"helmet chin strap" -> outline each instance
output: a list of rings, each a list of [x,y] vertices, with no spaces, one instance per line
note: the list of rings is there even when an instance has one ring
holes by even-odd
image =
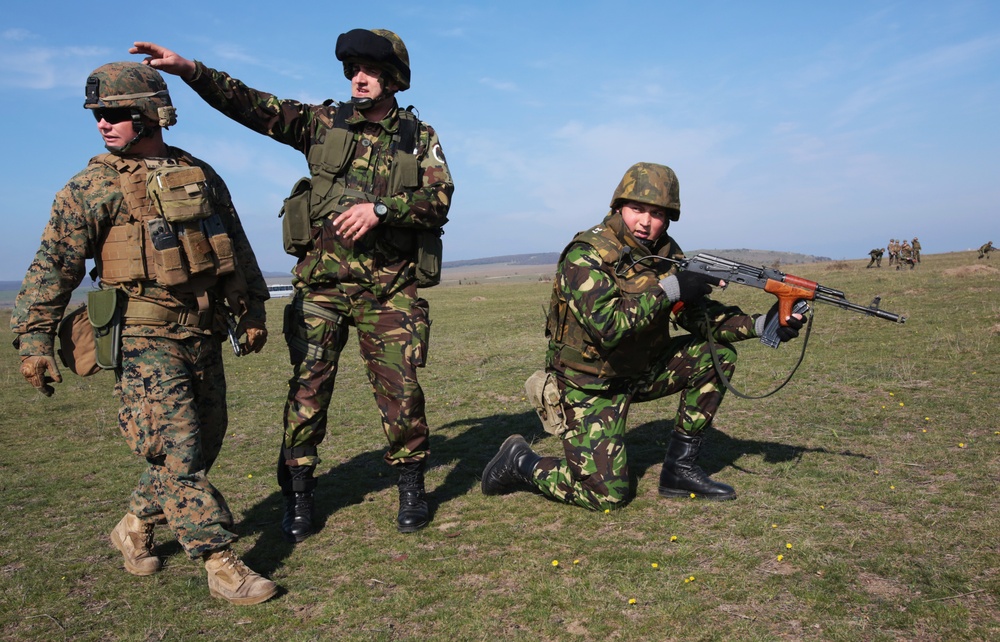
[[[377,79],[381,90],[381,95],[377,100],[367,97],[352,97],[351,102],[358,111],[365,111],[385,101],[394,97],[394,92],[387,92],[383,78],[381,76]]]

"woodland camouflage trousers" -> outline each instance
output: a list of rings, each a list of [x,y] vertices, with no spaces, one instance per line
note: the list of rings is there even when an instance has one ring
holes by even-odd
[[[285,460],[288,465],[315,466],[319,460],[316,448],[324,439],[328,422],[328,411],[334,388],[340,354],[348,338],[348,325],[355,325],[360,351],[374,395],[389,446],[384,458],[389,465],[423,461],[428,454],[429,432],[426,420],[424,394],[417,380],[417,368],[424,366],[429,330],[428,303],[416,296],[416,286],[409,286],[383,302],[367,292],[349,296],[297,296],[286,308],[284,330],[293,369],[285,408],[283,448],[287,451],[295,448],[296,458]]]
[[[724,396],[725,389],[713,365],[708,344],[689,335],[670,341],[663,354],[644,375],[635,379],[631,388],[616,390],[586,390],[575,388],[560,378],[561,401],[568,429],[562,436],[565,458],[544,457],[534,469],[534,484],[543,494],[557,500],[595,510],[619,507],[631,499],[634,494],[630,477],[624,440],[628,410],[632,402],[646,402],[680,392],[679,403],[673,426],[684,433],[696,434],[710,424]],[[721,366],[728,379],[734,372],[737,356],[731,345],[720,343],[716,345]]]
[[[119,417],[121,430],[133,452],[146,460],[147,466],[131,496],[128,511],[147,523],[166,522],[190,558],[195,559],[208,552],[223,548],[238,537],[231,531],[232,515],[222,495],[206,478],[219,453],[227,430],[226,385],[219,339],[214,337],[193,337],[179,340],[155,337],[127,337],[122,338],[122,376],[115,388],[122,401]]]

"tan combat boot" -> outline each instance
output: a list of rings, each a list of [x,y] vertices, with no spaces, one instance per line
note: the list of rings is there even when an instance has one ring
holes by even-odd
[[[153,531],[154,525],[150,523],[144,523],[137,517],[128,512],[111,532],[110,537],[112,543],[123,555],[125,568],[129,573],[139,576],[146,576],[158,572],[162,566],[162,561],[153,554]]]
[[[249,605],[261,603],[273,597],[277,591],[277,585],[248,568],[231,549],[227,548],[205,554],[205,567],[208,574],[208,582],[211,595],[238,605]]]

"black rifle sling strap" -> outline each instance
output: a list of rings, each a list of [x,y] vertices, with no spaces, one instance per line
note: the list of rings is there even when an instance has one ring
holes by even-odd
[[[738,397],[750,400],[758,400],[771,396],[781,390],[792,378],[803,361],[811,330],[814,313],[810,308],[806,325],[806,333],[803,339],[802,349],[797,362],[783,382],[770,392],[760,395],[748,395],[736,389],[725,375],[718,357],[715,342],[712,336],[710,321],[705,310],[706,329],[707,328],[706,338],[717,374],[727,390]]]

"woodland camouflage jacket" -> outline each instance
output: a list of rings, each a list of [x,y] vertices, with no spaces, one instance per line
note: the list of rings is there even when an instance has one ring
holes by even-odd
[[[737,308],[706,299],[703,305],[689,306],[675,314],[658,281],[677,270],[671,263],[648,258],[640,263],[633,262],[655,254],[682,259],[683,254],[672,238],[665,234],[652,252],[637,241],[625,226],[620,214],[611,213],[600,225],[578,234],[563,252],[558,265],[546,329],[549,345],[546,365],[578,388],[607,389],[629,385],[629,381],[643,376],[669,342],[671,325],[675,324],[697,336],[706,336],[706,325],[712,328],[712,337],[718,341],[733,342],[756,336],[753,317]]]
[[[299,281],[317,289],[338,284],[347,291],[367,289],[378,295],[388,294],[412,279],[412,230],[439,229],[445,225],[454,187],[436,132],[424,122],[420,124],[416,143],[419,174],[417,186],[388,194],[388,181],[392,160],[390,149],[392,137],[399,129],[398,106],[380,122],[370,123],[358,112],[346,119],[355,141],[353,160],[342,173],[347,187],[364,193],[370,202],[379,199],[389,208],[387,219],[351,246],[340,243],[328,221],[314,227],[315,247],[299,263],[293,272]],[[209,104],[230,118],[257,132],[301,151],[306,156],[313,178],[318,175],[322,143],[333,129],[338,109],[355,109],[351,103],[311,105],[279,98],[251,88],[226,74],[197,62],[195,76],[187,83]]]

